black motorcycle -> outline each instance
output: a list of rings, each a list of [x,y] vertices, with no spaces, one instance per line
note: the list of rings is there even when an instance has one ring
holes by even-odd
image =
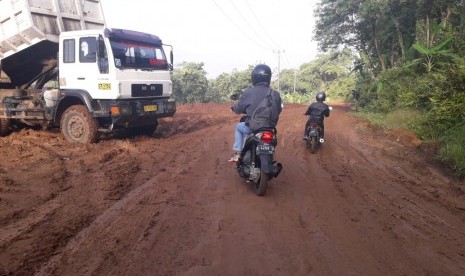
[[[324,140],[321,136],[321,132],[322,130],[320,124],[315,122],[311,122],[306,131],[306,149],[310,149],[311,153],[316,153],[317,150],[321,145],[324,141]]]
[[[265,193],[268,185],[268,181],[278,176],[282,169],[282,164],[274,160],[275,150],[277,143],[276,128],[262,128],[247,136],[245,140],[243,149],[237,162],[236,163],[237,170],[240,176],[246,180],[246,182],[252,182],[254,191],[258,196],[263,196]]]

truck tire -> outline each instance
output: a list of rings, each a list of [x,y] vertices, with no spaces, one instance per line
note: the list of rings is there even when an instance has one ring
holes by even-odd
[[[9,130],[10,123],[10,119],[6,118],[1,118],[0,121],[0,137],[2,137],[8,134]]]
[[[85,105],[73,105],[68,108],[63,114],[61,120],[61,131],[66,140],[72,143],[81,143],[83,144],[92,143],[96,141],[98,137],[98,123],[96,119],[91,117]]]

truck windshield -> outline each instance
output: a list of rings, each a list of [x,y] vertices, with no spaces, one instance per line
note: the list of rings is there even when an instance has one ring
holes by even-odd
[[[113,39],[111,41],[111,45],[114,57],[115,66],[118,68],[129,68],[151,70],[168,70],[168,63],[163,48],[159,45],[127,40]]]

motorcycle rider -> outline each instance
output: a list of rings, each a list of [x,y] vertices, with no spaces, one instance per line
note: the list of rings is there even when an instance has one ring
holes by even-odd
[[[228,161],[233,162],[238,161],[243,145],[245,136],[252,133],[252,131],[248,126],[248,122],[257,106],[265,97],[270,89],[271,89],[272,97],[276,104],[279,108],[278,112],[280,113],[282,109],[280,94],[276,91],[270,88],[270,85],[272,74],[270,67],[265,64],[260,64],[255,66],[251,74],[252,87],[246,89],[241,95],[239,101],[230,109],[237,114],[246,114],[236,126],[235,129],[235,136],[233,148],[234,154]]]
[[[316,96],[316,102],[312,103],[308,108],[304,115],[309,115],[309,117],[306,123],[304,131],[304,135],[303,139],[306,140],[307,138],[307,130],[311,123],[318,123],[321,127],[321,136],[320,138],[324,140],[324,117],[329,117],[330,113],[330,109],[328,105],[323,102],[326,100],[326,96],[325,92],[318,92]]]

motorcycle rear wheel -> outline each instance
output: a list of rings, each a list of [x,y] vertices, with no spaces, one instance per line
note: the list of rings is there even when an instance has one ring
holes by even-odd
[[[10,119],[6,118],[1,118],[0,121],[0,137],[5,136],[8,134],[10,125]]]
[[[258,180],[253,183],[254,192],[255,192],[257,196],[261,196],[265,195],[268,183],[269,178],[267,174],[264,172],[263,168],[260,168],[260,176]]]
[[[312,154],[316,153],[317,148],[318,144],[317,137],[309,137],[309,139],[307,141],[307,148],[310,148],[310,150]]]

